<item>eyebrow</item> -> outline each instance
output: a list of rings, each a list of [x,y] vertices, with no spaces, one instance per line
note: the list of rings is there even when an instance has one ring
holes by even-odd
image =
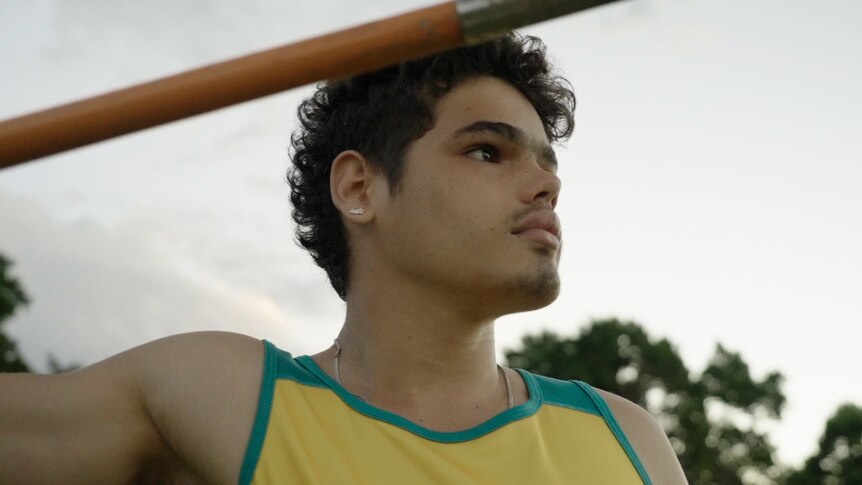
[[[476,133],[489,132],[493,133],[504,138],[508,141],[535,153],[542,160],[556,169],[558,165],[557,157],[551,145],[539,141],[533,140],[522,130],[509,124],[502,122],[496,122],[480,120],[460,128],[453,133],[455,137]]]

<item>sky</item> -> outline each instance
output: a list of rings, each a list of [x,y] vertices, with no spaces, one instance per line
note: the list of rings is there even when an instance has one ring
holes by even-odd
[[[573,336],[592,319],[611,317],[637,321],[654,337],[671,339],[692,371],[701,371],[718,342],[743,356],[757,379],[776,369],[784,374],[788,403],[780,422],[767,424],[782,460],[796,465],[813,452],[826,419],[842,402],[862,403],[857,374],[862,336],[862,190],[862,60],[860,56],[862,3],[852,0],[629,0],[521,30],[542,38],[578,95],[575,135],[558,153],[563,188],[558,210],[567,238],[560,299],[546,309],[502,318],[497,324],[497,351],[518,346],[522,335],[547,329]],[[63,362],[91,363],[147,341],[182,332],[217,329],[264,337],[295,354],[312,353],[329,346],[343,319],[344,305],[331,290],[323,272],[294,243],[284,173],[289,164],[286,147],[298,102],[312,91],[306,87],[0,171],[0,251],[9,258],[34,302],[5,325],[28,360],[44,371],[49,352]],[[116,1],[7,0],[0,7],[0,119],[6,118],[428,5],[420,0],[364,2],[317,0],[313,10],[293,2],[257,0]]]

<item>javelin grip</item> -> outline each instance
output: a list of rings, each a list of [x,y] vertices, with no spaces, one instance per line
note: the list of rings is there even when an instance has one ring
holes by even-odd
[[[265,96],[324,79],[339,79],[440,52],[466,44],[473,44],[494,38],[516,28],[614,1],[610,0],[456,0],[424,8],[386,19],[219,63],[0,122],[0,169],[86,145]]]
[[[461,23],[465,44],[470,45],[479,43],[493,39],[518,28],[613,2],[614,0],[456,0],[456,7]]]

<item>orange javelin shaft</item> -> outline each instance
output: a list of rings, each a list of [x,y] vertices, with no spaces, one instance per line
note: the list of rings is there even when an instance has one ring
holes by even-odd
[[[227,61],[5,121],[0,124],[0,169],[23,162],[275,93],[322,79],[340,78],[453,48],[463,42],[455,5],[451,2],[418,10],[394,17]]]

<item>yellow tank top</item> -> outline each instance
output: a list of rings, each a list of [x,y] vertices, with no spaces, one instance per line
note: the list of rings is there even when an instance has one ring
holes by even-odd
[[[560,381],[518,370],[529,390],[529,399],[475,427],[457,432],[439,432],[427,429],[396,415],[369,405],[351,394],[329,377],[307,355],[295,358],[265,341],[265,365],[256,416],[241,470],[239,484],[277,484],[296,483],[349,484],[436,483],[459,484],[487,483],[500,484],[650,484],[649,479],[638,458],[601,397],[587,384],[577,381]]]

